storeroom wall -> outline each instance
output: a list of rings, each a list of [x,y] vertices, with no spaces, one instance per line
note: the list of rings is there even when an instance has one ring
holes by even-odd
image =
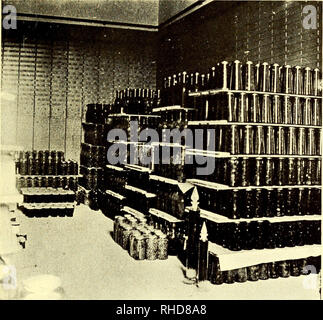
[[[142,31],[74,26],[23,22],[19,21],[17,30],[4,31],[2,41],[2,94],[3,100],[1,117],[2,121],[2,143],[16,144],[27,149],[42,149],[65,150],[67,158],[79,160],[81,136],[81,120],[85,105],[89,103],[113,103],[115,90],[127,87],[140,87],[155,88],[156,80],[156,33]]]
[[[75,0],[6,0],[2,1],[4,5],[14,5],[17,9],[18,14],[28,14],[44,16],[84,19],[94,21],[104,21],[156,26],[158,25],[158,0]]]
[[[188,16],[162,29],[159,34],[160,48],[158,62],[158,84],[160,85],[164,76],[183,71],[192,72],[196,71],[205,72],[218,61],[239,59],[241,61],[251,60],[256,62],[260,61],[275,62],[281,64],[287,63],[293,65],[316,67],[321,67],[322,63],[321,40],[322,2],[302,1],[254,1],[234,2],[214,1]],[[310,4],[317,8],[317,29],[304,29],[302,22],[305,16],[302,12],[304,7]]]

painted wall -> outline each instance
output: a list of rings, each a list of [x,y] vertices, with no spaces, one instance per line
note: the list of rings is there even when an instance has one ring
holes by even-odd
[[[16,6],[18,13],[34,14],[54,16],[74,18],[78,18],[107,21],[157,26],[158,22],[158,0],[6,0],[2,2]]]
[[[47,24],[36,24],[18,21],[18,31],[7,31],[3,33],[2,59],[2,143],[19,145],[29,149],[42,149],[65,150],[67,157],[78,160],[80,152],[81,132],[81,120],[84,106],[89,103],[113,103],[115,90],[128,87],[139,87],[154,88],[156,83],[156,33],[130,30],[100,28]]]

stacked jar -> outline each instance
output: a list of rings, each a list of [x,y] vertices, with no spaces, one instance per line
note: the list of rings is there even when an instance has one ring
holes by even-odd
[[[166,260],[168,257],[168,237],[160,230],[155,229],[153,226],[148,226],[145,218],[137,218],[127,214],[123,216],[116,216],[114,223],[114,239],[123,249],[127,250],[130,256],[137,260]]]

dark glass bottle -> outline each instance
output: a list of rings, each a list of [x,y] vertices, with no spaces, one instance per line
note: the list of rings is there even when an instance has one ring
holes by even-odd
[[[254,66],[252,61],[247,61],[246,63],[242,65],[242,80],[243,90],[251,91],[255,90]]]
[[[290,276],[290,267],[288,261],[282,261],[278,262],[278,273],[280,277],[286,278]]]
[[[262,264],[260,264],[259,267],[259,279],[261,280],[265,280],[269,279],[269,271],[268,264],[266,263]]]
[[[230,270],[226,271],[223,271],[223,274],[224,282],[228,284],[231,284],[235,282],[235,270]]]
[[[259,266],[257,265],[253,266],[251,266],[247,268],[248,278],[249,281],[258,281],[259,279]]]
[[[125,91],[124,96],[124,102],[123,109],[122,106],[120,106],[121,110],[117,112],[126,113],[131,113],[132,111],[132,100],[131,91],[128,87]]]
[[[236,282],[246,282],[248,280],[248,276],[247,269],[246,267],[242,267],[244,268],[240,268],[233,271],[235,271],[235,278]]]
[[[268,268],[269,276],[272,280],[273,279],[279,278],[278,267],[278,263],[276,262],[272,262],[274,263],[268,263]]]
[[[301,275],[300,268],[299,269],[299,264],[298,260],[292,260],[288,261],[288,262],[290,266],[290,275],[296,277]]]

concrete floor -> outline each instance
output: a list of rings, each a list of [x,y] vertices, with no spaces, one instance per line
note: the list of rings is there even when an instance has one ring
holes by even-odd
[[[304,289],[304,282],[307,278],[306,276],[284,279],[272,279],[263,281],[229,284],[224,284],[220,286],[212,285],[208,282],[203,288],[185,284],[181,264],[176,257],[170,257],[165,261],[135,261],[120,247],[112,240],[111,235],[113,228],[113,223],[100,212],[91,211],[87,206],[77,206],[73,217],[26,218],[21,212],[18,217],[21,223],[21,229],[29,235],[25,250],[12,259],[17,269],[18,283],[31,276],[43,274],[52,274],[61,278],[64,291],[64,299],[133,299],[247,299],[320,299],[318,289]]]

